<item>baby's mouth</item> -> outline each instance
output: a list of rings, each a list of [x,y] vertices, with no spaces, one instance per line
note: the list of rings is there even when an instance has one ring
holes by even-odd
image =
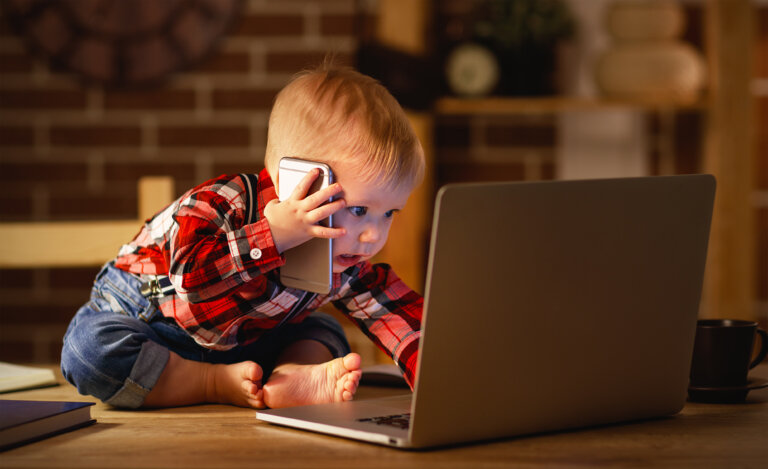
[[[356,264],[362,260],[362,256],[358,255],[348,254],[343,254],[336,256],[337,263],[344,266],[351,266]]]

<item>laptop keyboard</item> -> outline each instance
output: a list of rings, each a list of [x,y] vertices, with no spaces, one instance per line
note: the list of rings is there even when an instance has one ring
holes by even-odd
[[[374,423],[378,425],[384,425],[391,426],[402,429],[408,429],[410,422],[410,413],[405,413],[403,414],[398,414],[385,416],[373,417],[368,418],[358,419],[358,421],[363,422],[369,422]]]

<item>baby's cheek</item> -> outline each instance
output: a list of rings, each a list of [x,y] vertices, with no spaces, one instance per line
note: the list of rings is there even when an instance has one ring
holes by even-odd
[[[347,253],[347,235],[341,236],[343,237],[333,239],[332,244],[332,253],[334,257],[341,254]]]
[[[391,221],[390,224],[383,229],[380,241],[381,246],[378,248],[380,249],[385,245],[388,239],[389,234],[391,225]]]
[[[387,232],[381,236],[381,237],[379,241],[370,255],[371,257],[376,255],[377,254],[382,250],[385,245],[387,241],[388,236]]]

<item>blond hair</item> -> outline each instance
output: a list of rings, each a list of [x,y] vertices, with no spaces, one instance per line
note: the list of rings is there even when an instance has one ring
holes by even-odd
[[[356,175],[366,182],[383,182],[386,187],[415,187],[422,180],[424,171],[424,157],[422,147],[402,108],[392,95],[377,81],[350,68],[334,66],[327,61],[316,69],[299,72],[277,95],[269,120],[265,164],[271,175],[275,178],[279,158],[290,156],[323,162],[332,166],[342,158],[353,165]]]

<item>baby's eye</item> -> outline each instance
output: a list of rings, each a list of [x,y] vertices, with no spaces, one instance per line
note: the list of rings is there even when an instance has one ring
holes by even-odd
[[[367,207],[363,206],[352,206],[347,208],[349,211],[353,216],[358,217],[364,216],[367,212]]]
[[[391,210],[390,210],[385,213],[385,217],[388,218],[389,218],[393,217],[394,213],[398,211],[399,210],[393,209]]]

